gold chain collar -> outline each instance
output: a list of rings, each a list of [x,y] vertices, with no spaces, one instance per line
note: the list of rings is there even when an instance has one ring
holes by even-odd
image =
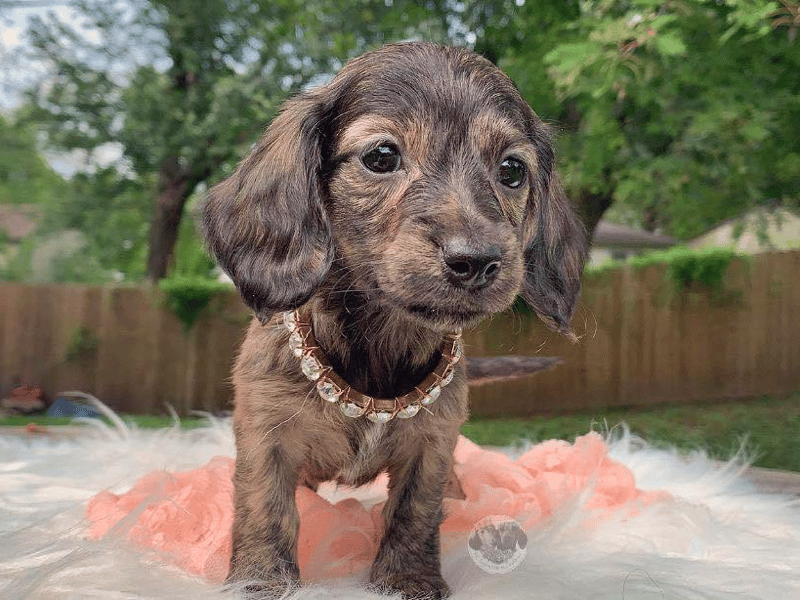
[[[452,381],[456,364],[463,356],[463,345],[460,332],[444,335],[440,349],[441,359],[432,372],[412,391],[402,396],[389,399],[373,398],[354,389],[334,371],[324,351],[317,344],[313,331],[310,312],[288,311],[277,317],[290,332],[289,347],[300,360],[301,370],[310,381],[315,381],[318,394],[328,402],[337,404],[344,415],[353,418],[365,416],[373,422],[384,423],[396,418],[410,418],[437,400],[443,388]]]

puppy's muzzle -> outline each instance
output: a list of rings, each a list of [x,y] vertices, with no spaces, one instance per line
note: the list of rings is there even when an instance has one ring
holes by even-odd
[[[502,251],[498,246],[479,242],[462,237],[456,237],[446,240],[441,246],[441,254],[444,265],[444,272],[449,282],[454,286],[469,290],[476,290],[486,287],[496,279],[501,269]]]

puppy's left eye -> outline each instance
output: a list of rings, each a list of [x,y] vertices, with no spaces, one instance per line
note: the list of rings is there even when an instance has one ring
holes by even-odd
[[[392,144],[382,144],[361,156],[361,161],[367,169],[380,174],[394,172],[399,169],[401,161],[401,156],[397,147]]]
[[[517,188],[521,186],[525,179],[526,175],[526,168],[524,163],[517,159],[510,157],[502,161],[499,168],[498,179],[501,184],[510,188]]]

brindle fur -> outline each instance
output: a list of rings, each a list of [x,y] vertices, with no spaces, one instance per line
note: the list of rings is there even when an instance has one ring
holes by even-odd
[[[566,334],[578,296],[585,249],[584,234],[560,188],[548,130],[525,103],[510,80],[486,60],[466,50],[423,43],[394,44],[353,60],[328,84],[289,101],[252,152],[229,178],[213,189],[205,209],[205,229],[209,245],[255,314],[234,369],[236,458],[234,540],[228,582],[257,581],[250,589],[280,591],[299,576],[296,558],[298,519],[294,493],[298,485],[316,486],[326,480],[361,486],[387,470],[390,482],[383,537],[369,577],[375,588],[402,592],[407,596],[444,597],[449,591],[440,573],[439,538],[444,490],[459,491],[451,476],[453,451],[460,426],[467,417],[467,389],[463,360],[438,401],[409,420],[396,419],[383,425],[343,416],[335,405],[321,401],[287,346],[288,331],[269,320],[275,312],[306,304],[312,311],[315,336],[338,373],[358,390],[376,397],[396,397],[413,389],[437,363],[442,332],[473,325],[490,314],[507,308],[519,292],[547,324]],[[500,270],[490,284],[478,289],[464,289],[445,278],[442,248],[450,239],[501,249]],[[359,157],[381,143],[397,144],[403,164],[396,173],[375,174],[364,167]],[[515,190],[498,183],[497,166],[510,154],[527,164],[527,180]]]

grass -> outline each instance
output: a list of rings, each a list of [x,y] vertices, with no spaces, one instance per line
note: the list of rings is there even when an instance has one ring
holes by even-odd
[[[674,446],[684,451],[704,450],[717,459],[727,459],[743,446],[749,455],[755,457],[754,465],[800,472],[800,392],[781,397],[768,397],[744,401],[731,401],[651,408],[603,409],[566,415],[538,416],[525,419],[473,419],[461,429],[465,435],[479,444],[492,445],[504,445],[555,438],[570,440],[590,430],[603,432],[623,422],[627,424],[633,433],[658,446]]]
[[[70,417],[48,417],[41,415],[21,416],[0,417],[0,427],[23,427],[32,423],[41,426],[66,426],[83,425],[83,422],[76,422]],[[123,421],[141,428],[151,429],[171,427],[174,422],[172,417],[149,415],[121,415]],[[205,424],[206,420],[200,417],[181,417],[180,422],[181,427],[187,429],[196,428]],[[103,419],[106,423],[111,424],[107,419]]]
[[[571,440],[593,429],[602,433],[622,422],[627,423],[632,432],[657,445],[674,446],[684,451],[703,449],[715,458],[727,459],[744,444],[747,451],[756,458],[754,465],[800,472],[800,392],[786,396],[740,401],[713,402],[652,408],[602,409],[564,415],[545,415],[528,418],[500,419],[473,419],[464,425],[462,433],[479,444],[503,446],[554,438]],[[51,419],[38,417],[0,418],[0,426],[24,426],[32,422],[41,425],[70,425],[70,419]],[[155,428],[172,426],[170,417],[126,415],[124,419],[143,428]],[[203,425],[203,418],[182,418],[181,425],[188,428]]]

